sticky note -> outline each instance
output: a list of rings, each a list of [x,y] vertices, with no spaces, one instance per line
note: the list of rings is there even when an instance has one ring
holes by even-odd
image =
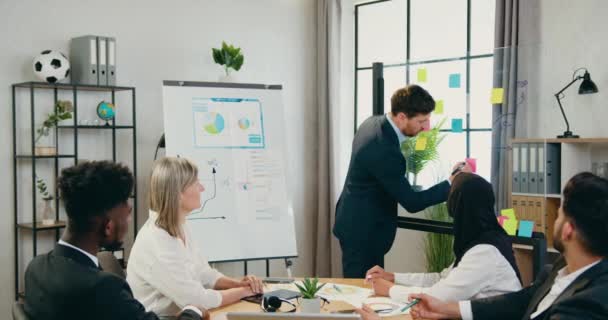
[[[493,88],[491,94],[491,103],[494,104],[499,104],[503,103],[504,89],[502,88]]]
[[[534,221],[532,221],[523,220],[519,222],[519,227],[518,236],[523,237],[527,237],[531,238],[532,236],[533,229],[534,225]]]
[[[437,100],[435,106],[434,114],[443,114],[444,112],[444,101],[442,100]]]
[[[450,74],[449,77],[449,88],[460,88],[461,86],[461,77],[460,73],[456,73],[454,74]]]
[[[427,81],[427,69],[425,68],[421,68],[417,70],[417,82],[420,83],[426,83]]]
[[[476,173],[476,159],[474,158],[466,158],[465,160],[467,164],[471,167],[473,173]]]
[[[462,119],[458,118],[456,119],[452,119],[452,132],[454,132],[459,133],[463,131],[463,123]]]
[[[507,233],[508,235],[512,235],[512,236],[516,235],[517,225],[518,225],[518,221],[514,219],[505,219],[503,223],[503,227]]]
[[[426,149],[427,139],[426,137],[419,136],[417,139],[415,147],[416,152],[417,151],[422,151]]]
[[[499,222],[500,226],[503,226],[505,220],[510,219],[506,216],[501,216],[503,215],[497,217],[498,220],[498,224]]]
[[[513,208],[508,208],[510,209],[505,209],[501,210],[501,215],[504,216],[508,217],[510,219],[516,220],[515,212]]]

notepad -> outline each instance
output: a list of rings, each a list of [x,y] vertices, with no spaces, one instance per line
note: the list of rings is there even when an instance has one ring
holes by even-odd
[[[516,235],[517,225],[518,225],[518,221],[514,219],[505,219],[503,223],[503,227],[507,233],[507,234],[512,236]]]
[[[449,88],[460,88],[461,86],[461,77],[460,73],[456,73],[454,74],[450,74],[449,77]]]
[[[427,81],[427,69],[425,68],[419,68],[417,71],[417,82],[420,83],[426,83]]]
[[[504,89],[502,88],[493,88],[491,94],[491,103],[494,104],[501,104],[503,103]]]
[[[452,132],[459,133],[463,132],[463,123],[462,119],[458,118],[456,119],[452,119]]]
[[[515,212],[513,208],[507,208],[509,209],[505,209],[501,210],[501,215],[504,216],[508,217],[510,219],[516,220],[516,217]]]

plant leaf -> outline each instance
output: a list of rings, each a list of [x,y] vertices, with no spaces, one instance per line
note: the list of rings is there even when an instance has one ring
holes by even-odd
[[[238,54],[232,62],[232,68],[237,71],[239,71],[242,66],[244,62],[244,57],[242,54]]]
[[[212,55],[215,63],[219,64],[220,65],[224,65],[225,63],[225,61],[222,53],[220,49],[212,48]]]

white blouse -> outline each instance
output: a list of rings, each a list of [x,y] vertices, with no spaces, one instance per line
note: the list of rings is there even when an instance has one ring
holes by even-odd
[[[219,278],[224,277],[221,273],[211,267],[201,252],[191,240],[191,234],[188,227],[184,226],[186,245],[177,237],[173,237],[163,229],[155,225],[158,213],[150,211],[149,218],[138,233],[128,261],[127,274],[127,280],[133,292],[135,298],[143,304],[147,311],[151,311],[160,316],[175,316],[184,306],[193,305],[210,309],[220,306],[222,298],[220,292],[212,289]]]
[[[466,251],[456,269],[451,266],[440,273],[395,273],[395,285],[390,289],[389,294],[392,299],[398,301],[407,301],[410,293],[425,293],[445,301],[455,301],[475,299],[503,294],[521,290],[521,284],[512,267],[496,247],[486,244],[479,244]]]

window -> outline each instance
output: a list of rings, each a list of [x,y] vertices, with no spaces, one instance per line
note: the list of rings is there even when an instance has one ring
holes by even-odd
[[[432,113],[431,120],[432,127],[445,118],[441,132],[446,135],[439,148],[440,160],[426,167],[417,177],[417,184],[426,188],[447,177],[455,163],[469,157],[477,159],[477,173],[490,181],[492,117],[492,105],[490,101],[493,65],[495,0],[382,0],[356,4],[355,23],[355,122],[357,127],[372,114],[372,62],[383,62],[385,112],[390,111],[390,97],[395,90],[408,84],[418,84],[427,89],[436,101],[443,101],[444,109],[442,114]],[[452,121],[462,121],[462,131],[452,128]]]

